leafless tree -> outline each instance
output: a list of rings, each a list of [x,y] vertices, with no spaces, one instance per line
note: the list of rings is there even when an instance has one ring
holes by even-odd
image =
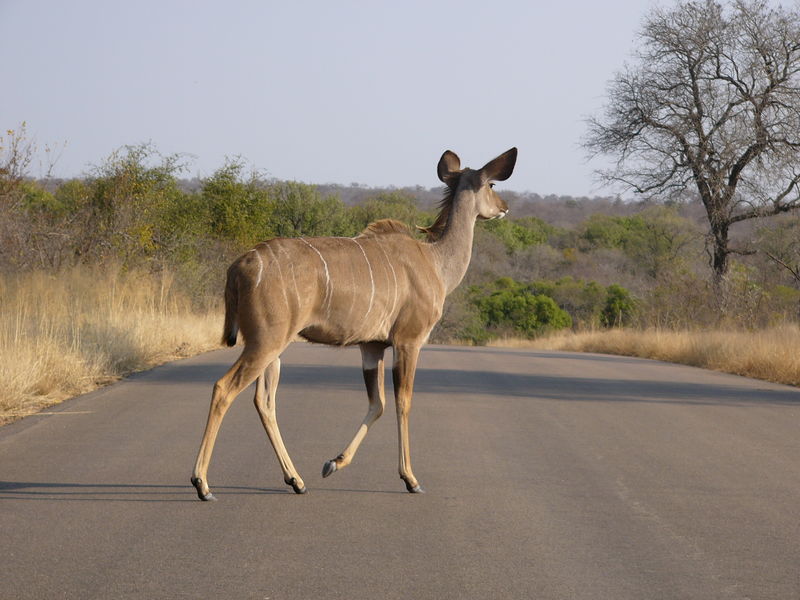
[[[646,196],[667,198],[695,188],[704,204],[709,224],[709,253],[715,281],[719,285],[728,270],[730,254],[748,252],[729,243],[729,227],[744,220],[773,215],[800,208],[800,8],[796,2],[791,9],[774,7],[764,0],[737,0],[725,7],[710,0],[679,3],[670,8],[657,8],[648,14],[640,33],[641,44],[634,56],[634,64],[628,65],[609,83],[607,103],[602,116],[591,118],[584,144],[591,154],[615,156],[616,164],[599,173],[605,181]]]

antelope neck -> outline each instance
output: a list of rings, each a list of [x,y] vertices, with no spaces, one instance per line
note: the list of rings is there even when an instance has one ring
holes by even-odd
[[[457,192],[444,230],[440,238],[432,244],[437,265],[448,294],[456,288],[463,278],[469,265],[471,257],[475,222],[477,214],[474,208],[475,201],[473,192],[469,190]]]

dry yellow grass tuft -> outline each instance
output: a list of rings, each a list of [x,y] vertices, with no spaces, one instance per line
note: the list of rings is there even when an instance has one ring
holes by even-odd
[[[800,385],[800,328],[796,324],[754,331],[674,331],[654,329],[640,330],[619,329],[578,333],[561,333],[535,340],[497,340],[490,345],[585,352],[592,352],[643,357],[721,371],[791,385]]]
[[[0,277],[0,387],[0,424],[25,415],[133,372],[179,357],[187,356],[218,346],[222,314],[215,310],[200,312],[193,310],[187,298],[173,289],[170,274],[154,276],[140,272],[127,272],[117,269],[101,270],[79,267],[56,274],[35,272]]]

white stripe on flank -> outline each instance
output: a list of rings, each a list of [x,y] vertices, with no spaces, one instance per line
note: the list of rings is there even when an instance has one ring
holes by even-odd
[[[278,250],[278,254],[283,257],[286,262],[289,266],[291,274],[295,296],[296,301],[296,305],[298,309],[301,305],[299,290],[297,285],[294,266],[293,260],[291,255],[286,249],[283,245],[279,245]]]
[[[326,277],[326,289],[323,303],[326,307],[326,317],[330,317],[331,300],[333,291],[333,287],[329,272],[328,265],[320,251],[305,239],[301,237],[299,239],[316,252],[320,258],[323,264]]]
[[[369,303],[367,311],[364,316],[364,317],[368,316],[371,311],[373,304],[375,292],[375,285],[372,268],[369,260],[366,253],[361,245],[356,239],[350,238],[357,245],[361,251],[367,263],[368,268],[370,277],[371,285],[371,294]]]
[[[274,252],[269,245],[266,246],[274,260],[276,265],[278,269],[279,275],[281,279],[281,285],[280,285],[287,308],[290,308],[289,303],[288,297],[286,291],[286,286],[281,267],[280,262]]]
[[[249,252],[254,252],[258,258],[259,262],[259,268],[256,285],[255,284],[256,289],[259,285],[262,279],[263,267],[263,261],[259,253],[256,249],[253,249]]]
[[[378,244],[384,254],[386,261],[390,268],[393,276],[394,284],[394,296],[392,308],[388,316],[394,315],[395,307],[396,309],[398,290],[398,286],[396,274],[395,270],[388,255],[380,242]]]

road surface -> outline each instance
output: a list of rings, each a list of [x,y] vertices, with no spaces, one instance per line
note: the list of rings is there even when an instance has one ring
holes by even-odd
[[[396,424],[391,409],[375,424],[351,466],[323,480],[320,467],[344,448],[367,410],[357,350],[294,344],[284,355],[277,413],[285,442],[310,492],[298,497],[286,485],[251,402],[252,388],[238,397],[223,423],[208,477],[218,503],[200,503],[189,480],[205,421],[212,384],[236,358],[236,349],[219,351],[157,368],[0,429],[0,598],[226,598],[231,599],[390,598],[681,599],[800,599],[800,391],[793,388],[653,361],[598,355],[496,349],[429,347],[422,352],[411,419],[412,456],[415,472],[428,494],[410,495],[397,475]]]

